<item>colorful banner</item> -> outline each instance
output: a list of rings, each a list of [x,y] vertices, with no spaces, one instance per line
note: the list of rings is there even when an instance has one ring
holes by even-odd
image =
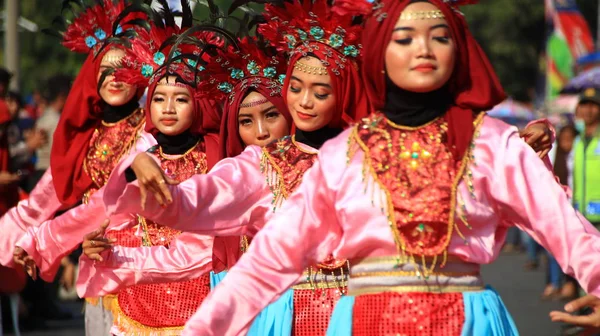
[[[574,0],[546,0],[546,17],[549,28],[549,33],[546,50],[547,54],[547,92],[546,99],[551,100],[557,96],[561,90],[574,75],[575,60],[590,53],[594,50],[594,44],[591,32],[587,23],[581,14]]]

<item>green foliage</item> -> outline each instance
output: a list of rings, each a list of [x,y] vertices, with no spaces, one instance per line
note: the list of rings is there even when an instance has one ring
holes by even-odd
[[[62,0],[29,0],[25,1],[19,1],[21,8],[21,16],[31,21],[35,22],[38,26],[38,32],[33,33],[23,30],[19,32],[21,77],[21,92],[28,93],[35,89],[43,89],[46,84],[46,79],[55,74],[65,74],[75,76],[80,66],[85,59],[85,55],[75,54],[71,52],[60,44],[60,40],[55,37],[47,35],[41,32],[42,29],[50,27],[54,17],[60,14]],[[4,45],[4,33],[0,39],[3,47]],[[0,1],[1,8],[4,8],[4,1]]]
[[[527,101],[532,99],[531,94],[534,88],[539,70],[539,56],[544,47],[545,24],[544,17],[544,5],[542,0],[482,0],[479,5],[471,6],[465,6],[463,10],[469,23],[471,30],[482,47],[488,55],[499,77],[501,82],[508,94],[516,99]]]

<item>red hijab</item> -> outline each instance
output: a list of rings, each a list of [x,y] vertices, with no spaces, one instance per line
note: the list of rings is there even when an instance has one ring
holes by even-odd
[[[53,173],[53,181],[57,196],[63,205],[73,205],[80,201],[83,195],[94,183],[85,171],[83,163],[89,147],[89,142],[96,128],[100,125],[102,114],[102,107],[104,103],[99,94],[97,78],[103,56],[111,49],[107,48],[95,58],[94,53],[90,53],[80,70],[73,84],[61,113],[61,116],[54,134],[50,162]],[[137,99],[143,94],[143,88],[138,88]]]
[[[370,111],[368,100],[362,85],[358,71],[358,65],[354,63],[349,57],[345,57],[335,49],[325,44],[314,41],[298,46],[290,58],[283,89],[283,97],[287,104],[287,97],[286,93],[289,87],[295,63],[302,58],[307,53],[311,53],[321,60],[328,60],[327,67],[336,100],[336,108],[335,115],[331,122],[328,126],[334,128],[346,128],[351,124],[367,116]],[[340,63],[344,65],[343,67],[339,66]],[[341,59],[346,59],[345,63]]]
[[[220,108],[216,102],[203,97],[199,99],[199,94],[195,88],[186,84],[182,84],[188,89],[194,100],[194,121],[190,128],[191,133],[197,135],[202,135],[204,139],[205,144],[208,168],[212,168],[221,158],[219,151],[219,138],[218,134],[221,118]],[[152,97],[158,83],[159,83],[161,76],[157,76],[155,80],[149,84],[146,102],[145,116],[146,118],[145,131],[155,135],[158,131],[151,119],[150,107],[152,102]]]
[[[273,84],[274,80],[264,77],[253,77],[252,86],[244,85],[241,81],[232,89],[235,93],[233,100],[228,99],[225,103],[220,133],[221,152],[221,158],[238,156],[246,147],[239,135],[239,130],[238,115],[242,101],[252,91],[256,91],[262,95],[277,108],[287,121],[290,128],[293,122],[287,107],[281,94],[281,86],[277,87],[279,92],[274,91]]]
[[[486,55],[471,34],[463,15],[452,8],[441,0],[427,0],[443,12],[456,46],[457,57],[454,72],[449,81],[450,90],[454,100],[452,105],[445,115],[449,127],[448,132],[450,146],[455,158],[460,160],[468,147],[473,135],[474,129],[473,125],[474,114],[488,110],[505,99],[505,94],[493,69]],[[379,110],[384,107],[386,90],[384,73],[385,67],[385,52],[390,41],[392,32],[401,13],[411,2],[410,0],[381,0],[383,8],[367,20],[363,34],[363,55],[362,79],[371,103],[375,110]]]
[[[6,186],[0,186],[1,195],[0,196],[0,217],[12,207],[17,204],[19,199],[17,184],[11,184]],[[8,133],[5,129],[0,137],[0,172],[9,172],[9,159],[10,161],[8,138]],[[7,105],[4,100],[0,99],[0,125],[8,123],[12,119]]]
[[[93,182],[84,169],[83,162],[88,150],[90,140],[101,119],[102,110],[100,106],[101,100],[97,88],[97,77],[103,54],[96,57],[90,52],[73,84],[63,108],[59,122],[54,133],[53,144],[51,151],[51,168],[54,172],[53,181],[58,199],[65,205],[72,205],[81,200],[83,194],[91,187]]]

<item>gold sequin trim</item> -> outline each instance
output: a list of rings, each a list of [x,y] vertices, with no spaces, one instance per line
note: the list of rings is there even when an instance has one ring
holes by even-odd
[[[483,291],[485,288],[482,286],[458,286],[420,285],[418,286],[385,286],[371,287],[349,290],[348,295],[354,296],[368,294],[373,294],[385,292],[395,292],[400,293],[415,292],[438,293],[470,292],[479,291]]]
[[[400,20],[416,20],[437,19],[441,19],[446,18],[441,10],[432,10],[430,11],[403,11],[400,16]]]
[[[113,324],[121,331],[125,331],[127,335],[146,336],[173,336],[180,335],[185,326],[171,327],[152,327],[144,325],[139,322],[132,319],[123,312],[118,302],[118,299],[113,299],[112,304]]]

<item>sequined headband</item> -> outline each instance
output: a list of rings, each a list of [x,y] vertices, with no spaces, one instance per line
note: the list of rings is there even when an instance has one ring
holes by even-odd
[[[120,56],[107,54],[102,58],[103,63],[104,62],[106,62],[112,65],[120,66],[123,59],[124,59],[124,55],[118,55]]]
[[[400,20],[416,20],[437,19],[441,19],[446,18],[441,10],[432,10],[430,11],[403,11],[400,16]]]
[[[171,86],[184,88],[188,88],[189,87],[185,84],[176,82],[172,82],[162,83],[160,82],[156,85],[159,86]]]
[[[268,102],[270,101],[264,97],[263,99],[261,99],[247,103],[243,103],[238,107],[243,108],[248,108],[252,107],[259,106]]]
[[[310,74],[319,75],[328,75],[328,72],[326,67],[317,67],[308,65],[298,61],[294,64],[294,69]]]

